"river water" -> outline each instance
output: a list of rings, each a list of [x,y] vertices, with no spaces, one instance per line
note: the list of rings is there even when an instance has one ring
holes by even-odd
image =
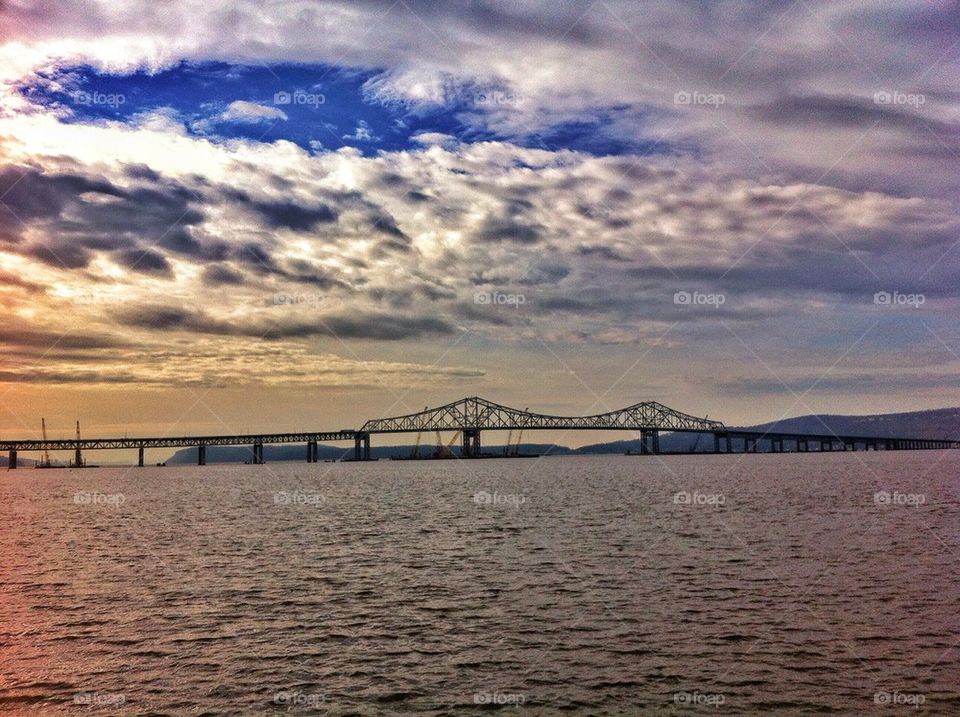
[[[472,714],[498,707],[530,714],[762,713],[960,713],[960,451],[645,457],[613,456],[497,460],[247,465],[6,471],[0,475],[0,712],[90,714]]]

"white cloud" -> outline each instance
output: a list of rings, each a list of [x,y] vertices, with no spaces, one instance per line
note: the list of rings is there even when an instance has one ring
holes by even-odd
[[[280,109],[242,100],[233,101],[216,119],[220,121],[254,124],[279,120],[287,120],[288,116]]]
[[[343,135],[343,139],[361,142],[370,142],[377,141],[381,138],[373,134],[370,129],[369,124],[363,120],[359,120],[357,125],[353,133]]]

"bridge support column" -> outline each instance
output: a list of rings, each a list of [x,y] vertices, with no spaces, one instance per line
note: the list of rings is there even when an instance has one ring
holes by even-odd
[[[264,463],[263,452],[263,443],[255,443],[253,446],[253,464],[259,465]]]
[[[17,467],[18,454],[16,450],[11,449],[9,452],[8,461],[8,469],[16,469]]]
[[[470,429],[464,429],[462,433],[462,456],[467,458],[480,456],[481,450],[481,430],[474,428]]]
[[[357,461],[363,461],[370,460],[370,433],[355,433],[355,446],[354,459]]]
[[[641,430],[641,453],[645,455],[655,455],[660,453],[659,431],[655,430]]]
[[[140,446],[138,450],[138,467],[144,467],[144,447]]]
[[[81,450],[78,444],[75,450],[74,466],[79,467],[83,466],[83,459]]]
[[[307,444],[307,463],[313,463],[317,462],[318,454],[318,446],[316,441],[309,441]]]
[[[198,465],[201,466],[206,465],[206,447],[203,443],[198,446]]]

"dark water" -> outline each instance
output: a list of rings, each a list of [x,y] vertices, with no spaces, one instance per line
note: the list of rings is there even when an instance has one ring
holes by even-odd
[[[471,714],[496,708],[533,714],[759,713],[960,714],[960,450],[869,454],[570,458],[378,463],[37,471],[28,468],[0,474],[0,711],[88,714]]]

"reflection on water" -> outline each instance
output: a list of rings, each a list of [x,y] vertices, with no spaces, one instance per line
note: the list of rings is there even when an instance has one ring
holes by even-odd
[[[960,586],[956,577],[960,547],[960,451],[870,454],[562,458],[348,464],[298,464],[3,472],[0,481],[0,710],[114,714],[261,713],[469,714],[488,708],[518,706],[529,714],[646,712],[664,709],[866,713],[886,703],[943,714],[960,714]]]

